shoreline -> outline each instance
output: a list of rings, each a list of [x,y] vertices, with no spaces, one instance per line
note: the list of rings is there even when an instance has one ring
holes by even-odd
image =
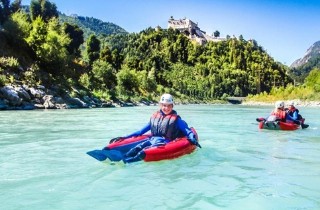
[[[304,101],[297,99],[295,100],[284,100],[284,103],[287,104],[290,102],[288,101],[294,101],[296,107],[320,107],[320,101]],[[276,102],[272,102],[254,101],[244,101],[240,104],[242,105],[255,106],[274,106],[274,103]]]
[[[0,108],[0,112],[3,111],[12,111],[41,110],[54,110],[61,109],[59,110],[66,109],[64,110],[71,109],[94,109],[115,108],[131,107],[146,106],[157,106],[158,104],[156,103],[148,105],[140,103],[130,103],[122,105],[119,103],[112,103],[112,105],[106,106],[101,106],[95,107],[97,106],[89,107],[71,107],[65,108],[67,107],[61,108],[46,108],[40,107],[42,108],[35,107],[31,108],[15,107],[6,107],[4,110],[1,106]],[[275,103],[271,102],[253,101],[247,101],[239,104],[225,103],[197,103],[197,105],[232,105],[249,106],[268,106],[273,107]],[[312,101],[308,102],[302,101],[304,102],[295,103],[296,108],[297,107],[305,107],[320,108],[320,101]],[[177,103],[174,105],[196,105],[195,103]]]
[[[0,106],[0,112],[3,111],[8,111],[31,110],[37,110],[60,109],[86,109],[113,108],[131,107],[144,106],[157,106],[158,104],[159,103],[151,102],[148,103],[144,102],[145,103],[141,102],[128,103],[120,101],[121,102],[114,102],[104,103],[104,105],[96,106],[87,106],[83,107],[73,106],[60,106],[58,109],[57,107],[53,108],[43,107],[44,106],[38,107],[34,104],[30,107],[16,106],[11,106],[3,108],[4,107]],[[212,102],[196,103],[176,102],[175,105],[229,105],[252,106],[269,106],[273,107],[275,102],[255,101],[243,101],[240,103],[235,104],[233,103],[228,102],[224,103],[220,101],[218,102]],[[311,101],[293,100],[295,104],[296,107],[319,107],[320,109],[320,101]],[[283,103],[288,104],[290,100],[287,100]]]
[[[8,85],[0,88],[0,110],[27,110],[50,109],[72,109],[95,108],[131,107],[136,106],[153,106],[158,104],[157,101],[150,101],[146,99],[141,99],[138,101],[132,101],[126,102],[119,99],[115,101],[105,101],[90,95],[91,96],[79,94],[75,95],[68,92],[60,93],[57,88],[48,89],[43,86],[37,86],[36,88],[25,85]],[[247,99],[244,97],[229,97],[224,100],[196,101],[195,99],[185,100],[177,99],[175,105],[201,104],[214,105],[228,104],[232,105],[234,104],[252,106],[274,106],[275,101],[259,101]],[[286,106],[289,102],[293,101],[296,107],[320,107],[320,100],[309,101],[309,100],[294,99],[292,100],[283,100]]]

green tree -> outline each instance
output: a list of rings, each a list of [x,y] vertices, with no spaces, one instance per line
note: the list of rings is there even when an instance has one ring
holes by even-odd
[[[4,23],[7,20],[11,13],[16,12],[20,7],[21,1],[19,1],[15,0],[10,6],[10,0],[0,0],[0,24]]]
[[[32,0],[30,4],[30,9],[31,19],[34,20],[39,16],[46,22],[47,22],[52,18],[58,18],[58,13],[56,5],[48,0]]]
[[[111,64],[113,63],[112,57],[112,53],[109,47],[107,46],[106,46],[101,50],[100,55],[100,59],[107,62]]]
[[[120,95],[129,96],[133,96],[134,94],[138,92],[138,90],[139,84],[137,75],[135,71],[133,70],[131,70],[126,67],[125,67],[119,71],[116,76],[117,76],[117,90],[119,94]]]
[[[0,3],[0,21],[1,21],[0,23],[2,23],[6,20],[10,13],[10,0],[1,0]]]
[[[91,34],[87,40],[86,43],[86,53],[89,63],[89,65],[92,65],[94,61],[98,59],[100,54],[100,42],[95,35]]]
[[[84,33],[79,26],[75,25],[72,25],[68,23],[64,23],[63,28],[64,28],[64,32],[68,35],[71,40],[68,46],[67,47],[69,54],[74,55],[77,57],[81,56],[80,55],[80,50],[79,48],[82,43],[83,45],[84,39],[83,33],[84,35]]]
[[[316,68],[314,68],[309,74],[306,78],[305,80],[305,84],[309,87],[313,88],[316,92],[320,92],[320,69]]]
[[[86,88],[88,89],[90,88],[90,84],[91,84],[89,75],[86,73],[82,74],[81,74],[79,78],[79,81],[80,85],[81,85]]]
[[[30,14],[32,21],[35,21],[37,17],[42,17],[41,5],[40,0],[32,0],[30,3]]]
[[[100,87],[98,88],[102,89],[114,89],[116,85],[116,81],[117,79],[115,73],[115,71],[111,64],[101,60],[97,60],[93,63],[92,68],[92,72],[94,80],[94,88]]]
[[[213,35],[215,38],[220,37],[220,33],[217,29],[213,34]]]
[[[22,40],[25,38],[27,38],[31,30],[31,26],[32,27],[27,14],[21,11],[19,11],[14,13],[13,13],[8,20],[8,21],[5,22],[4,27],[11,35],[11,36],[16,38]]]
[[[32,29],[29,36],[26,40],[30,46],[36,54],[38,59],[42,65],[42,67],[55,75],[58,75],[65,70],[65,66],[68,60],[68,52],[66,48],[70,43],[70,39],[63,29],[59,24],[58,19],[54,18],[50,19],[47,25],[40,16],[32,23]]]
[[[47,0],[40,0],[41,4],[42,14],[43,19],[46,21],[48,21],[52,18],[58,18],[59,15],[58,14],[57,8],[55,4]]]
[[[47,28],[47,33],[46,40],[43,46],[44,52],[42,53],[47,54],[46,59],[47,61],[57,63],[59,64],[61,62],[62,66],[58,65],[62,68],[63,66],[67,60],[68,56],[68,54],[67,47],[71,41],[67,34],[65,33],[63,29],[59,23],[59,20],[56,18],[51,18],[48,23]]]
[[[21,4],[22,0],[15,0],[11,3],[11,7],[10,10],[11,8],[11,13],[13,13],[18,12],[21,8]]]
[[[42,50],[41,52],[42,46],[45,42],[46,37],[47,33],[47,27],[45,23],[39,15],[39,17],[35,19],[32,23],[32,29],[27,39],[26,40],[27,42],[33,50],[38,56],[38,57],[42,57]]]
[[[149,73],[145,70],[141,71],[137,73],[140,88],[146,93],[151,93],[156,92],[157,86],[157,85],[154,74],[155,72],[153,68]]]
[[[113,65],[118,71],[121,67],[121,63],[122,65],[123,58],[118,49],[114,49],[111,54],[112,56]]]

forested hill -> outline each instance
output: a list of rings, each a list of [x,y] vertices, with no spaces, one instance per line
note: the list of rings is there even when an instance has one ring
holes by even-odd
[[[101,35],[122,34],[127,34],[127,33],[124,29],[117,25],[113,23],[108,22],[104,22],[101,20],[91,17],[86,17],[75,15],[71,15],[69,16],[62,13],[59,13],[59,18],[62,23],[66,22],[72,25],[76,25],[80,27],[83,31],[86,38],[87,37],[91,34]]]
[[[73,97],[91,102],[98,98],[103,101],[119,100],[130,101],[137,101],[141,99],[153,100],[158,98],[162,93],[167,92],[173,94],[177,100],[186,101],[194,100],[199,101],[208,101],[224,98],[228,96],[245,96],[262,92],[270,92],[273,87],[285,87],[293,81],[286,73],[287,67],[277,62],[254,40],[245,40],[242,36],[236,37],[227,37],[225,41],[215,42],[209,42],[203,46],[191,41],[186,35],[172,29],[157,29],[149,28],[137,33],[128,34],[123,31],[104,36],[97,36],[97,33],[91,33],[88,37],[84,37],[84,31],[77,24],[63,23],[59,20],[58,8],[48,0],[32,0],[30,7],[30,13],[25,13],[18,5],[12,4],[1,9],[8,12],[0,15],[0,88],[5,86],[0,97],[5,97],[4,104],[13,104],[7,95],[21,89],[40,86],[53,96],[49,104],[57,103],[61,99]],[[101,22],[93,18],[88,18],[88,22],[96,23],[98,29]],[[20,96],[16,93],[17,102],[21,103]],[[28,99],[27,103],[34,103],[34,98]]]
[[[105,22],[99,19],[98,19],[91,17],[86,17],[75,14],[71,15],[67,15],[58,11],[57,12],[60,21],[63,23],[68,23],[72,25],[77,25],[84,32],[84,36],[87,37],[91,34],[100,35],[122,34],[126,34],[127,32],[126,30],[115,24],[110,22]],[[20,7],[25,11],[25,12],[30,13],[30,6],[26,5]]]
[[[142,77],[141,83],[146,85],[158,84],[185,95],[203,99],[218,98],[225,96],[245,96],[249,94],[255,94],[264,91],[268,92],[274,87],[285,86],[292,81],[285,73],[286,69],[285,66],[274,61],[255,40],[246,40],[241,36],[238,38],[229,38],[225,41],[217,42],[210,42],[203,46],[190,41],[185,35],[177,31],[171,29],[165,30],[157,30],[150,28],[135,34],[131,34],[128,36],[117,35],[108,37],[104,40],[108,45],[111,51],[116,50],[122,55],[123,59],[121,63],[122,68],[119,73],[130,72],[138,77]],[[131,90],[137,90],[142,89],[151,92],[156,91],[156,88],[147,87],[142,87],[128,88]],[[147,80],[143,81],[145,77]]]

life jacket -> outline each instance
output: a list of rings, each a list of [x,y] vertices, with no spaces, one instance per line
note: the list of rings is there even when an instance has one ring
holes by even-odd
[[[288,108],[288,114],[292,117],[294,112],[297,112],[299,115],[299,110],[294,107],[293,108],[289,107],[291,108]]]
[[[274,110],[271,114],[272,116],[276,116],[276,118],[282,120],[280,121],[285,121],[286,119],[286,112],[283,110]]]
[[[295,111],[296,113],[297,111],[297,120],[304,121],[303,117],[299,114],[299,110],[294,107],[295,108],[289,108],[287,114],[289,114],[292,118]]]
[[[164,114],[160,111],[155,112],[151,117],[150,119],[151,129],[151,134],[154,136],[161,136],[168,140],[173,140],[177,138],[178,137],[182,137],[183,135],[182,131],[179,130],[177,126],[177,121],[180,116],[173,110],[170,114],[166,115]]]

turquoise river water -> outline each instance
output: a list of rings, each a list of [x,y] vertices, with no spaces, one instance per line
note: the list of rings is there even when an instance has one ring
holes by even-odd
[[[269,209],[293,210],[320,209],[320,108],[299,107],[310,128],[293,131],[279,131],[259,130],[255,118],[267,116],[273,107],[263,107],[232,105],[179,105],[174,108],[189,125],[195,127],[199,135],[202,149],[197,149],[194,153],[172,160],[153,162],[140,162],[131,164],[100,162],[87,155],[87,151],[102,148],[111,138],[130,133],[144,126],[150,116],[158,107],[145,107],[63,110],[19,111],[4,111],[0,113],[0,209],[5,210],[81,210],[92,209],[96,210],[163,209],[239,209],[252,210]]]

